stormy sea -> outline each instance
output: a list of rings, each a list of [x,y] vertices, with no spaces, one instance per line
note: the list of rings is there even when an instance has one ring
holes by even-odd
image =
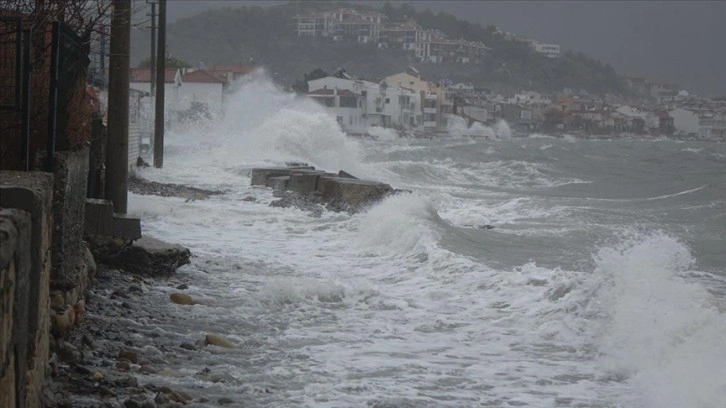
[[[245,407],[566,407],[721,408],[726,402],[726,144],[667,140],[583,140],[535,135],[525,138],[472,139],[452,134],[431,139],[403,138],[379,129],[376,138],[350,138],[317,104],[283,93],[266,80],[248,83],[228,99],[224,119],[213,126],[169,129],[164,169],[139,169],[141,178],[226,192],[203,200],[130,194],[129,212],[142,218],[144,234],[187,246],[195,256],[177,273],[189,278],[189,294],[209,302],[184,308],[180,318],[157,324],[158,334],[192,342],[212,330],[237,344],[236,349],[207,348],[174,363],[174,375],[154,374],[144,381],[163,381],[178,389],[204,389],[209,398],[230,397]],[[287,162],[304,162],[330,172],[340,170],[407,190],[354,215],[326,211],[318,218],[301,209],[271,207],[272,190],[250,185],[250,168],[283,165]],[[168,302],[169,287],[154,287],[150,297],[160,311],[174,311],[181,307]],[[194,375],[204,366],[236,381],[211,382]]]

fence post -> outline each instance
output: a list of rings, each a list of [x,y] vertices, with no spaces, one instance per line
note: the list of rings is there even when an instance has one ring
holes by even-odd
[[[60,21],[52,21],[51,57],[49,94],[49,103],[47,153],[46,157],[45,170],[49,172],[53,172],[56,139],[57,123],[58,93],[58,75],[60,39]]]

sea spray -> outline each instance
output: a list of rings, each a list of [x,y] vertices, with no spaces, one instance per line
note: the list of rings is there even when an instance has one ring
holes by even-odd
[[[656,232],[645,235],[637,235],[618,245],[601,249],[596,256],[595,279],[603,279],[593,305],[600,313],[604,323],[598,341],[604,369],[616,378],[624,378],[638,391],[630,402],[645,408],[693,407],[714,408],[722,406],[726,392],[726,352],[722,336],[726,331],[726,315],[719,310],[716,299],[700,284],[685,278],[684,274],[692,268],[694,260],[688,248],[676,239],[662,232]]]

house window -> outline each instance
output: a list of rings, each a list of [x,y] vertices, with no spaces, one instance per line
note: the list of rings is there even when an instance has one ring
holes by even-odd
[[[385,101],[386,104],[390,103],[390,98],[386,98]]]
[[[342,97],[341,95],[340,100],[340,107],[350,108],[354,108],[358,106],[357,101],[355,97]]]
[[[342,125],[343,123],[343,117],[341,116],[336,116],[336,119],[338,123]]]
[[[330,97],[331,98],[315,98],[318,102],[327,107],[334,107],[334,98]]]

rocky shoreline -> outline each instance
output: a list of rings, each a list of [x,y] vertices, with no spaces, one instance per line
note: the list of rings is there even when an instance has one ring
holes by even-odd
[[[174,367],[186,361],[195,359],[194,354],[206,349],[215,354],[237,346],[220,334],[208,333],[192,342],[183,336],[160,329],[183,317],[178,309],[200,303],[211,306],[211,302],[195,299],[185,291],[190,287],[190,278],[181,274],[161,280],[100,265],[96,275],[96,284],[86,291],[85,309],[75,327],[64,338],[56,338],[51,345],[54,356],[51,362],[51,377],[43,397],[46,407],[111,407],[138,408],[196,406],[240,406],[241,401],[235,401],[223,395],[205,395],[203,388],[195,390],[175,388],[169,381],[181,375]],[[200,367],[194,378],[211,383],[236,383],[236,378],[222,372],[216,373],[205,367]],[[165,303],[167,307],[160,307],[160,303]]]
[[[220,406],[244,406],[244,401],[232,399],[246,393],[273,394],[273,389],[249,389],[237,379],[222,369],[205,367],[211,354],[219,357],[239,346],[222,334],[212,332],[181,330],[176,323],[190,319],[189,313],[204,313],[202,308],[215,307],[214,301],[203,296],[195,289],[191,272],[177,268],[192,262],[189,249],[147,237],[132,242],[106,237],[86,237],[90,251],[97,265],[93,284],[86,289],[81,309],[74,308],[68,325],[58,329],[64,315],[59,314],[54,323],[55,338],[51,340],[51,374],[43,393],[44,405],[48,407],[74,407],[165,408],[187,406],[213,407]],[[342,171],[336,174],[291,167],[280,169],[256,169],[257,185],[269,185],[270,178],[281,171],[290,175],[278,179],[272,206],[295,207],[319,217],[324,210],[354,213],[389,195],[402,192],[382,183],[360,180]],[[224,193],[181,185],[153,182],[132,176],[129,183],[129,190],[137,194],[182,197],[190,201]],[[233,397],[222,390],[231,386],[236,390]],[[200,323],[204,327],[204,317],[194,316]],[[189,380],[198,384],[190,387]]]

